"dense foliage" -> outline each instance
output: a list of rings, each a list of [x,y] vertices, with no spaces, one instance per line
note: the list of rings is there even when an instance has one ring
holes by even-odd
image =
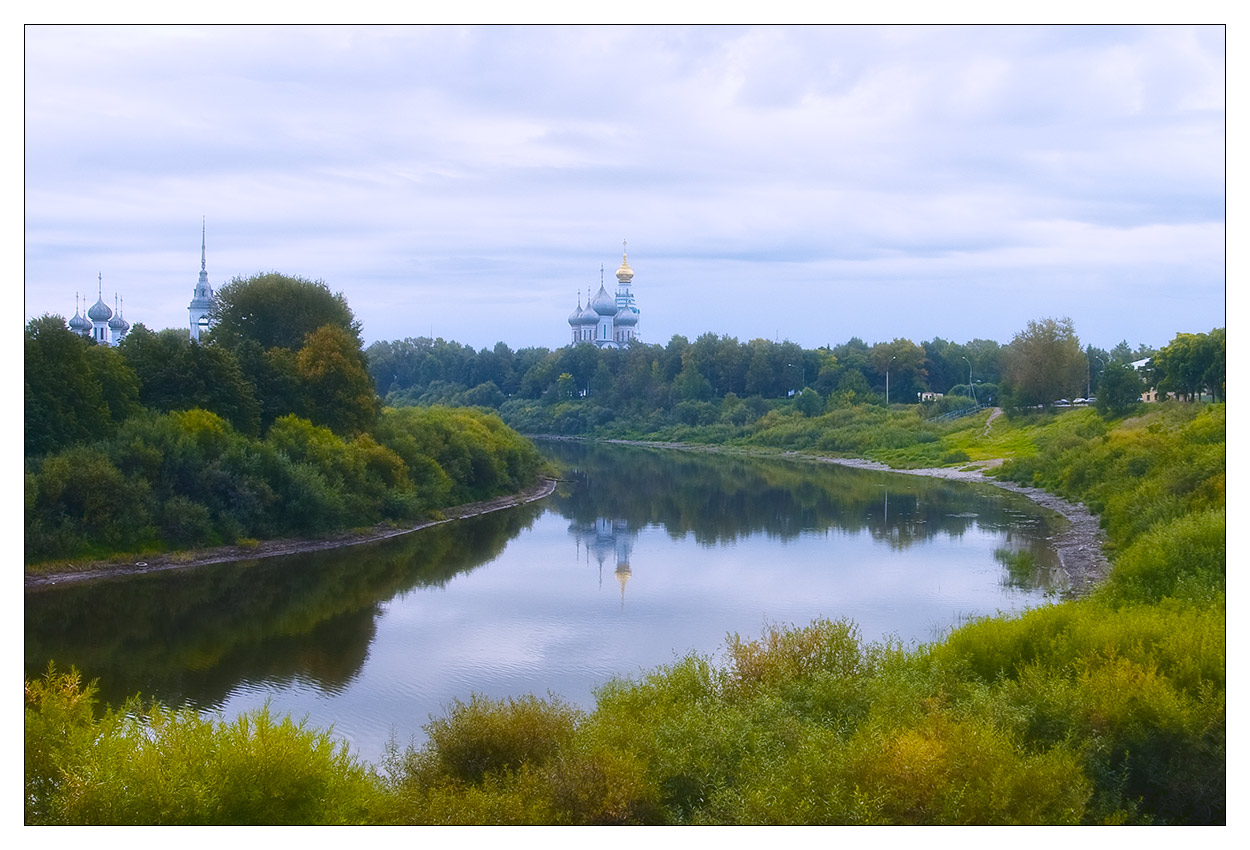
[[[137,324],[116,348],[102,345],[69,330],[61,316],[43,316],[28,323],[25,333],[25,558],[28,563],[176,549],[287,535],[313,536],[386,521],[411,520],[452,504],[516,491],[536,478],[540,462],[534,448],[490,413],[442,408],[382,413],[362,348],[358,324],[342,295],[331,293],[324,283],[270,273],[233,280],[221,288],[213,315],[217,323],[203,344],[179,330],[151,331]]]
[[[28,822],[184,822],[198,805],[200,821],[558,824],[1222,823],[1226,816],[1224,407],[1171,403],[1126,420],[1108,422],[1089,409],[1016,422],[993,439],[1031,443],[1002,473],[1085,501],[1101,513],[1112,545],[1113,573],[1091,596],[1004,618],[977,619],[928,647],[863,642],[852,623],[822,620],[803,627],[769,627],[755,640],[731,635],[719,657],[690,656],[636,678],[615,680],[600,688],[594,708],[580,711],[556,697],[494,700],[471,696],[428,725],[425,745],[392,750],[376,774],[351,759],[335,760],[323,737],[260,715],[217,726],[160,710],[92,713],[90,689],[56,671],[26,687],[26,816]],[[226,781],[245,765],[271,779],[242,787]],[[282,743],[244,756],[237,741]]]
[[[1008,345],[980,339],[961,344],[938,338],[918,344],[904,338],[868,345],[859,339],[807,351],[794,343],[756,339],[746,342],[709,333],[691,341],[675,335],[665,346],[635,342],[623,349],[600,349],[586,343],[557,349],[527,348],[514,352],[502,342],[480,350],[440,339],[418,338],[375,343],[367,348],[368,366],[380,393],[394,406],[441,404],[484,406],[496,409],[507,424],[525,433],[723,441],[749,437],[764,414],[797,412],[808,419],[865,405],[913,407],[920,419],[933,418],[958,408],[985,404],[1024,408],[1098,395],[1105,375],[1110,373],[1112,398],[1103,408],[1110,416],[1125,413],[1145,387],[1127,365],[1156,353],[1143,345],[1134,350],[1124,340],[1110,351],[1080,344],[1069,319],[1031,321]],[[1189,349],[1203,388],[1222,397],[1224,362],[1222,328]]]
[[[489,413],[464,409],[428,408],[384,412],[374,433],[345,438],[290,413],[274,422],[263,439],[244,435],[214,413],[198,409],[161,414],[152,411],[129,418],[107,440],[79,445],[28,462],[25,478],[26,557],[29,562],[232,543],[240,539],[322,535],[338,530],[422,517],[439,508],[517,491],[537,477],[541,461],[534,447]]]

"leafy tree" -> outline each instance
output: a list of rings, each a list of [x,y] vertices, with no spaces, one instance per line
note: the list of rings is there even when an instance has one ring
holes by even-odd
[[[1016,404],[1025,405],[1049,404],[1061,397],[1076,397],[1083,386],[1086,372],[1086,360],[1070,319],[1065,317],[1060,319],[1047,318],[1029,322],[1026,329],[1016,334],[1008,347],[1007,358],[1007,376]]]
[[[824,412],[825,403],[819,392],[810,387],[806,387],[794,398],[795,407],[806,417],[817,416]]]
[[[41,455],[81,441],[101,438],[111,432],[117,423],[138,410],[138,379],[115,350],[100,346],[68,329],[63,318],[55,315],[45,315],[27,322],[24,335],[24,430],[26,454]]]
[[[1137,371],[1132,366],[1117,360],[1111,360],[1107,365],[1101,376],[1095,406],[1104,416],[1113,416],[1122,414],[1139,402],[1141,394],[1145,388],[1144,383]]]
[[[245,340],[254,340],[262,349],[281,348],[298,351],[308,335],[327,324],[342,328],[360,345],[360,327],[342,293],[332,293],[324,282],[270,272],[246,278],[236,277],[219,289],[211,316],[214,325],[208,337],[210,341],[234,349]]]
[[[1225,332],[1223,328],[1216,328],[1209,334],[1178,334],[1171,343],[1158,351],[1151,359],[1150,368],[1155,385],[1161,394],[1171,392],[1182,398],[1192,399],[1207,389],[1217,400],[1224,400],[1226,363]]]
[[[897,338],[889,343],[878,343],[871,348],[870,358],[877,374],[883,378],[880,385],[884,394],[884,377],[888,370],[890,378],[890,399],[896,403],[900,401],[914,403],[918,401],[919,395],[926,387],[925,349],[907,339]]]
[[[355,337],[341,327],[327,324],[310,333],[296,356],[296,374],[303,388],[304,413],[312,422],[328,427],[337,434],[353,435],[365,431],[373,424],[378,412],[378,403],[372,379],[366,367],[365,357]]]
[[[252,383],[247,380],[234,353],[217,345],[203,345],[191,340],[185,330],[167,329],[154,333],[141,324],[136,324],[117,348],[139,378],[139,400],[144,406],[162,411],[201,409],[213,411],[229,421],[239,432],[254,436],[259,433],[261,408]]]

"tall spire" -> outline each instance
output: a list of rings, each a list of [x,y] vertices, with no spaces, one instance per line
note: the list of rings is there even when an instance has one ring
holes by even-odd
[[[98,300],[102,301],[102,272],[98,272]]]
[[[206,217],[202,219],[202,255],[201,270],[202,274],[206,274]]]

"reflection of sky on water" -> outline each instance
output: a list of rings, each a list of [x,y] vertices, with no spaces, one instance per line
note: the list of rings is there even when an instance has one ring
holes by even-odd
[[[444,587],[409,590],[377,605],[376,633],[363,666],[348,684],[329,693],[297,681],[240,685],[220,706],[227,715],[263,704],[321,726],[331,725],[367,759],[376,762],[392,730],[402,745],[457,697],[556,693],[582,705],[591,704],[593,688],[615,675],[637,675],[692,651],[716,654],[728,633],[758,637],[765,622],[804,624],[819,616],[856,620],[866,641],[893,635],[907,642],[931,640],[962,618],[1041,603],[1042,592],[1003,588],[994,552],[1007,539],[1004,531],[985,531],[974,523],[958,534],[936,534],[902,550],[868,531],[812,530],[782,540],[761,531],[709,546],[655,524],[630,529],[622,520],[571,520],[550,509],[517,537],[493,561],[451,578]]]

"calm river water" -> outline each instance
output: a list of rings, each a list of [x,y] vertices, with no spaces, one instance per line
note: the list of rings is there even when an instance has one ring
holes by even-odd
[[[894,636],[908,643],[930,641],[968,617],[1044,604],[1057,559],[1045,540],[1060,520],[1020,496],[993,488],[815,464],[619,446],[540,442],[540,449],[563,465],[565,480],[550,499],[375,544],[27,593],[25,605],[26,675],[39,675],[51,659],[62,669],[75,665],[113,702],[132,693],[231,716],[264,704],[345,737],[362,758],[376,763],[391,736],[401,745],[423,738],[422,726],[458,698],[554,693],[589,707],[595,686],[614,676],[634,676],[692,652],[715,655],[730,632],[756,638],[766,622],[804,624],[819,616],[855,619],[867,641]],[[1033,568],[1012,567],[1021,551],[1030,553]]]

